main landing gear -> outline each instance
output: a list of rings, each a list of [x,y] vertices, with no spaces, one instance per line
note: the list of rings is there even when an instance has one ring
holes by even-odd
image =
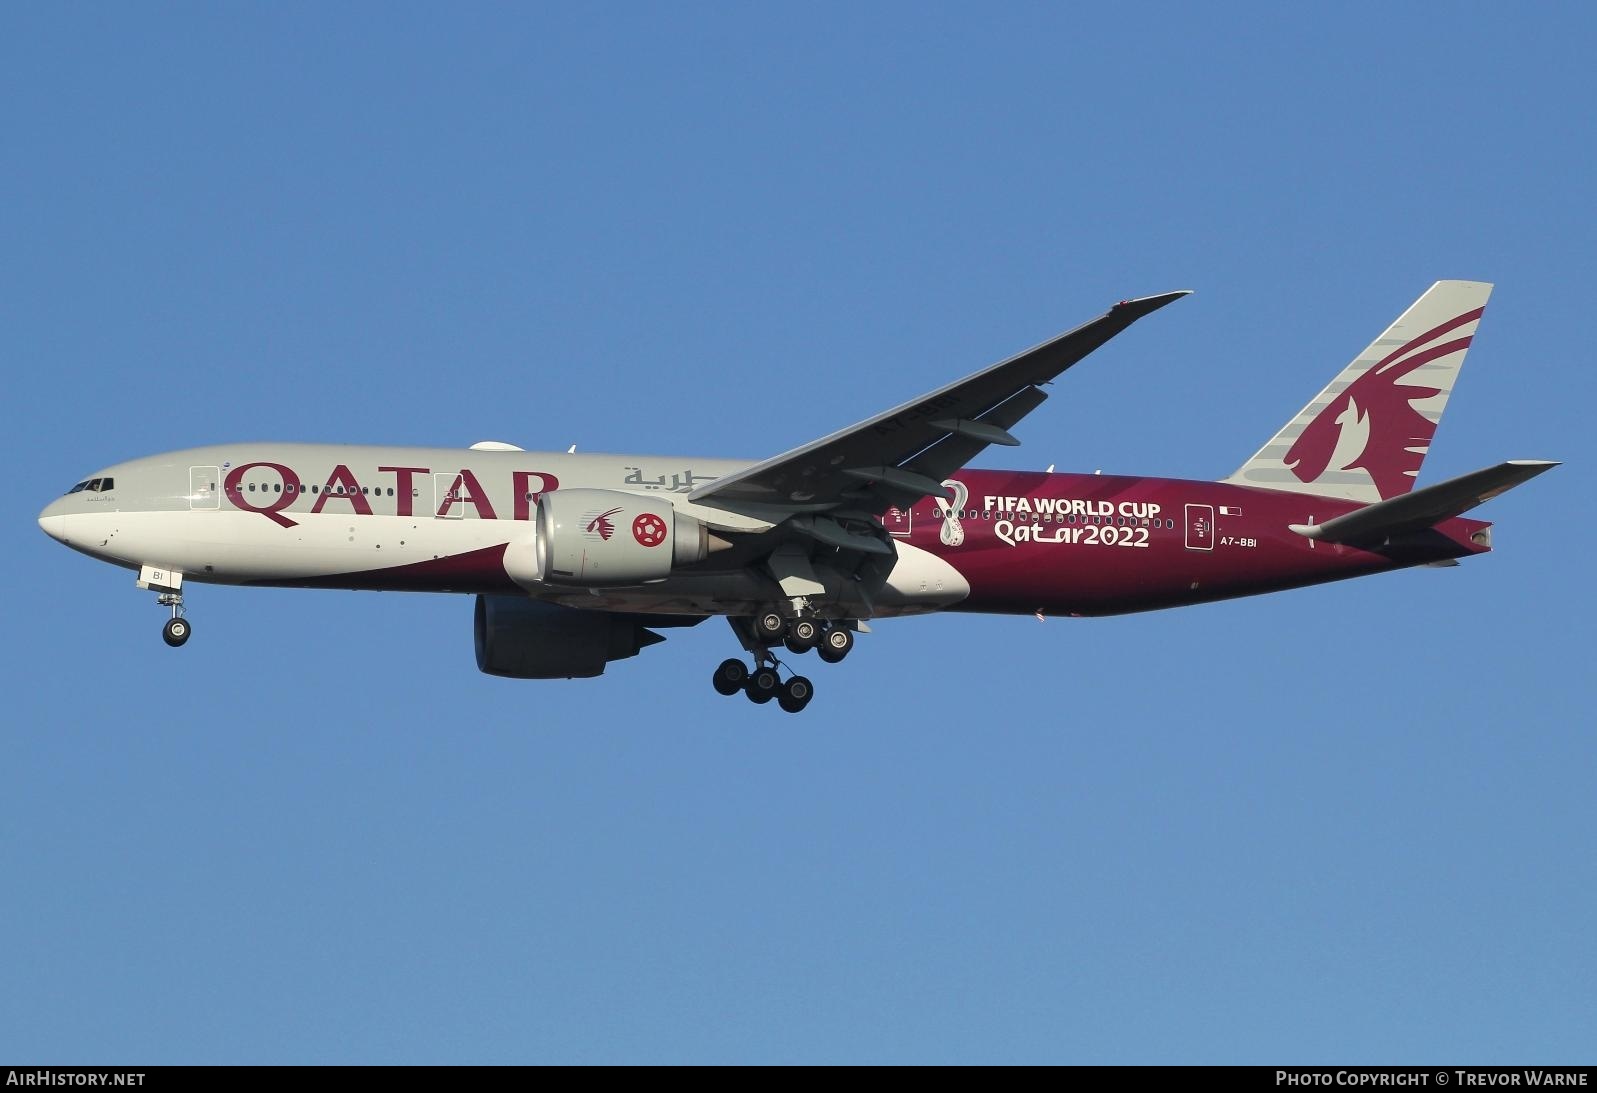
[[[774,698],[782,709],[790,713],[798,713],[808,705],[814,694],[814,684],[806,677],[795,674],[783,682],[779,674],[782,665],[770,651],[778,642],[797,655],[816,649],[823,660],[829,663],[840,662],[854,646],[854,633],[847,623],[805,618],[790,620],[774,610],[749,618],[729,618],[735,633],[755,658],[752,667],[739,659],[728,659],[716,667],[711,683],[718,693],[729,697],[741,692],[752,702],[765,705]]]

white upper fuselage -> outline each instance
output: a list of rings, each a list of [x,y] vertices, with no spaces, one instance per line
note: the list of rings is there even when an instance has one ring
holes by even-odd
[[[205,582],[469,592],[526,590],[553,601],[598,608],[721,614],[770,599],[758,576],[741,572],[729,581],[728,565],[644,587],[597,592],[542,587],[517,559],[530,558],[538,497],[556,489],[602,489],[662,499],[716,529],[757,534],[771,527],[745,504],[736,512],[686,501],[689,491],[749,465],[746,461],[650,456],[597,455],[492,449],[411,448],[289,443],[243,443],[182,450],[116,464],[84,480],[101,488],[76,490],[52,502],[39,516],[40,526],[53,537],[93,557],[135,569],[151,564]],[[910,548],[874,614],[893,614],[937,609],[962,598],[969,589],[947,563]]]

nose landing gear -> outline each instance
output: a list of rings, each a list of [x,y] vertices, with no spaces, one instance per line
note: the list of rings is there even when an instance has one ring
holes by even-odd
[[[142,566],[135,586],[143,589],[157,591],[157,605],[170,608],[171,616],[163,627],[162,636],[165,643],[172,648],[180,647],[188,641],[192,631],[191,625],[183,614],[182,573],[146,565]]]
[[[188,639],[191,633],[191,628],[187,620],[180,616],[173,616],[163,627],[162,636],[166,644],[174,648],[183,645]]]

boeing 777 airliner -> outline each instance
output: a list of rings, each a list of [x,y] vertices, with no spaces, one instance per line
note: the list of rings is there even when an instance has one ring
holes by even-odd
[[[490,674],[528,679],[589,677],[663,639],[656,631],[725,615],[750,660],[726,659],[712,674],[715,690],[799,712],[814,696],[810,679],[791,672],[775,651],[841,661],[873,618],[945,611],[1096,616],[1220,600],[1419,565],[1447,565],[1491,549],[1490,525],[1461,515],[1557,464],[1517,459],[1416,490],[1416,478],[1492,288],[1476,281],[1438,281],[1235,473],[1220,482],[974,469],[968,463],[990,445],[1016,446],[1012,429],[1047,398],[1044,386],[1142,317],[1187,294],[1181,291],[1121,302],[1094,320],[1014,357],[835,433],[755,464],[699,457],[532,452],[490,441],[459,450],[250,442],[189,449],[120,463],[83,478],[38,517],[48,535],[92,557],[129,568],[170,612],[163,638],[177,647],[191,636],[182,598],[188,582],[474,594],[477,667]]]

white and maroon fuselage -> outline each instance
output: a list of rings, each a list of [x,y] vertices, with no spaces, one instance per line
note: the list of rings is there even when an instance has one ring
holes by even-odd
[[[250,585],[525,595],[591,609],[683,615],[749,614],[781,598],[754,559],[769,551],[776,521],[686,501],[691,490],[749,465],[731,460],[491,450],[247,443],[179,451],[117,465],[94,476],[110,488],[80,490],[54,502],[39,518],[46,531],[84,553],[130,568],[167,566],[192,581]],[[952,499],[927,497],[881,519],[896,548],[887,579],[873,587],[845,578],[827,584],[824,614],[859,619],[943,610],[1088,616],[1140,611],[1272,591],[1413,565],[1442,562],[1490,550],[1489,523],[1452,518],[1423,533],[1365,548],[1317,541],[1291,529],[1325,522],[1362,506],[1340,499],[1221,483],[1154,478],[968,469],[950,477]],[[621,587],[572,587],[540,579],[529,565],[539,500],[549,492],[572,488],[606,490],[653,505],[665,501],[738,545],[651,582]]]

